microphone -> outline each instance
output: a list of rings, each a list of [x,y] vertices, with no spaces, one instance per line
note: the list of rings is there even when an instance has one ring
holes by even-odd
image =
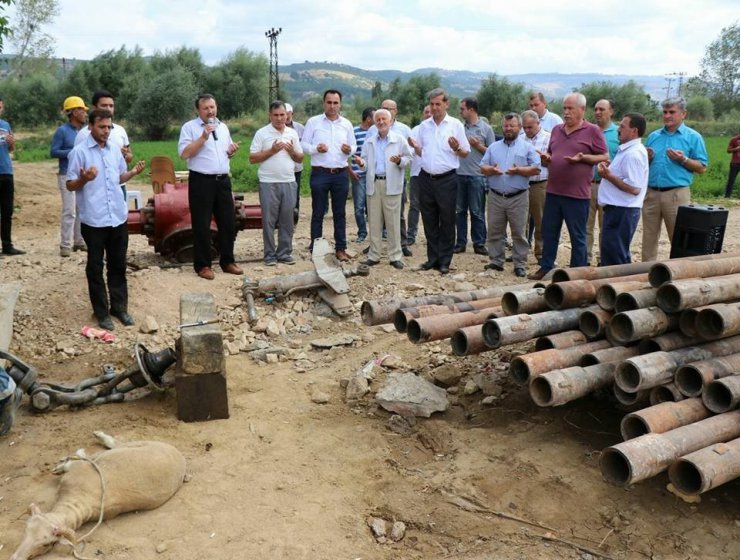
[[[208,120],[208,124],[211,125],[216,125],[216,119],[214,118],[209,118]],[[213,129],[212,134],[214,141],[217,141],[218,139],[215,129],[214,131]]]

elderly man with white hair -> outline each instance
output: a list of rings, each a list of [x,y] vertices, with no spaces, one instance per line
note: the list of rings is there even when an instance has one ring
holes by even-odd
[[[547,153],[541,155],[542,163],[548,167],[549,175],[542,223],[543,241],[543,253],[539,270],[528,277],[533,280],[541,280],[555,265],[563,221],[567,226],[571,243],[570,267],[587,266],[586,231],[591,195],[591,181],[593,174],[593,166],[608,159],[608,148],[601,128],[584,120],[587,99],[582,93],[574,92],[565,96],[563,106],[564,123],[553,128]]]
[[[387,230],[387,252],[391,266],[397,269],[403,269],[400,225],[401,203],[404,187],[404,169],[410,165],[412,157],[411,150],[405,138],[400,134],[391,130],[392,114],[388,109],[380,109],[374,112],[373,118],[377,133],[366,138],[362,148],[361,157],[358,162],[362,168],[366,169],[366,187],[370,241],[368,257],[364,264],[372,266],[380,263],[383,223]]]

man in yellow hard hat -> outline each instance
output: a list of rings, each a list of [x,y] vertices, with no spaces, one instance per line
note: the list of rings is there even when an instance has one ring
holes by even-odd
[[[72,251],[86,250],[86,245],[81,233],[80,219],[77,211],[76,194],[66,189],[66,178],[68,166],[68,155],[74,146],[76,137],[87,121],[87,108],[83,100],[77,96],[71,96],[64,99],[63,110],[68,118],[68,122],[58,127],[52,139],[50,153],[51,157],[59,159],[58,177],[58,187],[60,191],[62,202],[60,237],[60,257],[69,257]]]

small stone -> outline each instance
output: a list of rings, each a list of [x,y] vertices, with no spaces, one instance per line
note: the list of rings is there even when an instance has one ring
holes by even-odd
[[[316,339],[310,342],[311,346],[318,349],[325,349],[332,348],[336,346],[342,346],[351,345],[355,339],[352,335],[337,335],[321,339]]]
[[[139,332],[146,334],[151,334],[159,330],[159,326],[155,318],[151,315],[147,315],[144,319],[139,325]]]
[[[466,277],[467,276],[463,273],[459,273],[452,275],[451,279],[457,282],[461,282],[465,281]]]
[[[387,523],[384,519],[375,517],[371,517],[370,526],[371,530],[376,539],[385,537],[387,533]]]
[[[493,396],[488,396],[483,399],[482,398],[481,404],[486,405],[492,405],[497,399],[497,397]]]
[[[419,416],[428,417],[435,412],[448,410],[449,402],[446,392],[441,388],[410,372],[392,372],[376,395],[376,402],[385,409],[403,416]]]
[[[235,355],[239,354],[241,347],[241,346],[238,342],[230,341],[224,343],[225,349],[227,351],[228,355]]]
[[[462,377],[462,374],[458,364],[445,364],[431,371],[433,379],[441,385],[447,387],[457,385]]]
[[[381,365],[390,369],[398,369],[407,367],[402,361],[399,356],[392,355],[388,355],[382,360]]]
[[[472,380],[468,380],[465,385],[463,391],[465,395],[471,395],[475,393],[480,390],[479,386]]]
[[[386,333],[389,333],[396,332],[396,330],[394,326],[390,324],[384,324],[379,328]]]
[[[400,521],[394,522],[389,536],[391,541],[396,542],[402,540],[405,535],[406,527],[405,523]]]
[[[346,388],[346,397],[347,401],[354,401],[360,399],[369,392],[369,384],[367,379],[362,376],[354,376],[348,380]]]
[[[314,390],[311,396],[312,402],[316,404],[327,404],[330,400],[330,395],[326,393],[319,390]]]
[[[279,357],[277,354],[271,353],[266,353],[265,358],[267,363],[274,364],[279,362]]]
[[[473,377],[475,383],[485,395],[498,397],[501,396],[503,390],[497,379],[499,378],[488,372],[484,372],[478,374]]]
[[[477,286],[469,282],[456,282],[454,286],[454,292],[469,292],[477,290]]]
[[[158,554],[161,554],[167,551],[168,549],[167,545],[165,543],[161,543],[157,545],[155,549]]]
[[[388,427],[392,432],[397,433],[403,435],[407,435],[412,431],[412,427],[411,427],[406,419],[400,415],[394,414],[389,418],[388,423]]]
[[[280,336],[281,332],[281,328],[276,321],[270,320],[267,324],[265,332],[269,337],[276,337]]]

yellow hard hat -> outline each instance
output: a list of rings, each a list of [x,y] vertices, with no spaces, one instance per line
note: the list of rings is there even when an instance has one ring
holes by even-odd
[[[81,108],[87,111],[88,109],[81,97],[75,96],[70,96],[65,99],[63,105],[63,110],[66,112],[74,109]]]

